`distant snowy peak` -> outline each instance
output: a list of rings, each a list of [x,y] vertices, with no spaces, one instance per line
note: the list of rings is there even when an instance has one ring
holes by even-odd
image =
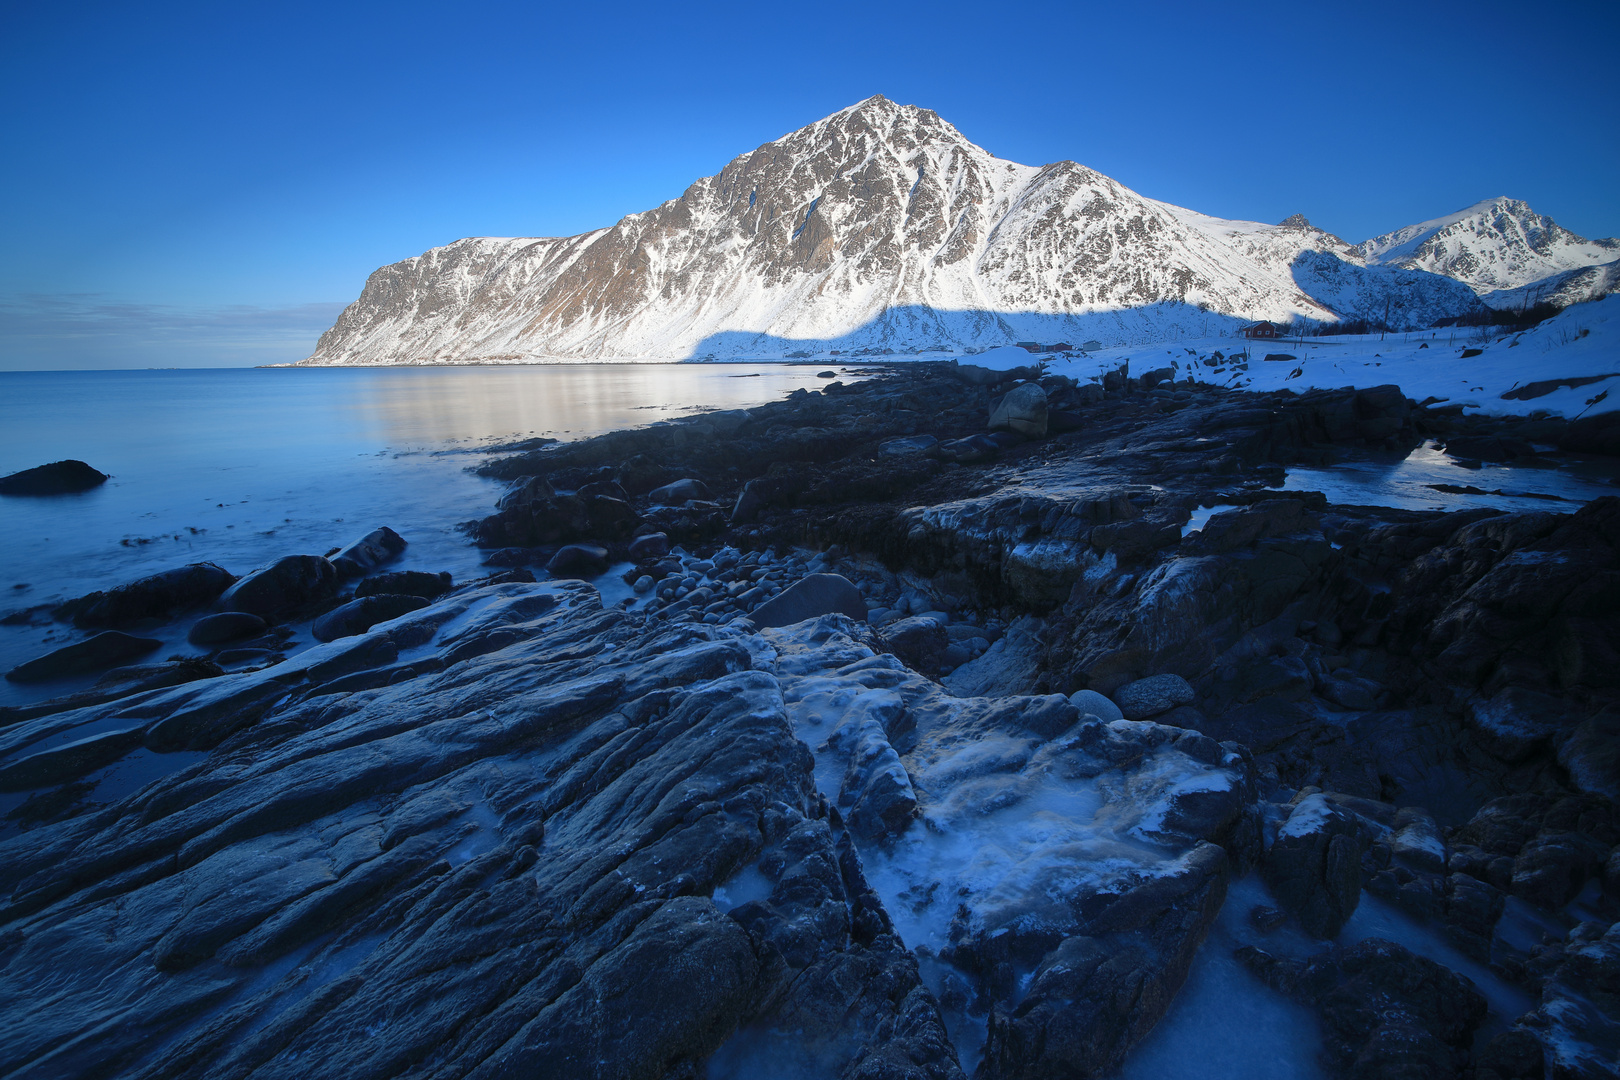
[[[1073,161],[1033,167],[994,158],[933,112],[875,96],[750,151],[663,204],[595,232],[569,238],[464,240],[377,270],[308,363],[406,363],[759,356],[812,352],[993,346],[1021,339],[1121,342],[1224,332],[1252,320],[1379,318],[1414,327],[1481,307],[1471,290],[1444,277],[1401,268],[1367,266],[1356,249],[1298,216],[1278,226],[1217,219],[1153,200]]]
[[[1521,287],[1564,272],[1613,261],[1620,256],[1620,239],[1587,240],[1557,225],[1551,218],[1537,213],[1524,201],[1496,197],[1446,216],[1419,223],[1364,242],[1356,250],[1370,264],[1425,270],[1461,280],[1480,294]]]

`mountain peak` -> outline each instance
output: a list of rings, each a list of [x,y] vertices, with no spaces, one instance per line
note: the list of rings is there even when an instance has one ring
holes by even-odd
[[[1352,318],[1373,313],[1414,327],[1479,306],[1466,287],[1433,275],[1364,267],[1344,242],[1293,218],[1283,227],[1223,221],[1159,203],[1072,161],[1037,167],[996,159],[933,111],[874,95],[739,156],[668,202],[582,236],[451,245],[379,270],[318,346],[312,363],[397,363],[536,358],[657,358],[783,355],[789,352],[984,347],[1024,339],[1133,341],[1220,331],[1236,321]]]
[[[1557,225],[1549,216],[1539,214],[1525,201],[1503,196],[1486,199],[1442,217],[1420,222],[1363,242],[1356,250],[1371,264],[1426,270],[1457,278],[1481,294],[1506,289],[1514,289],[1549,276],[1614,260],[1620,253],[1620,241],[1611,239],[1587,240]]]

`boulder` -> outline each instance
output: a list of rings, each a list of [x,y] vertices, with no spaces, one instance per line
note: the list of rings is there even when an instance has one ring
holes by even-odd
[[[256,636],[265,632],[267,625],[264,619],[249,612],[222,612],[206,616],[193,625],[188,634],[188,642],[197,645],[213,645]]]
[[[416,596],[428,600],[435,600],[450,590],[453,584],[452,576],[447,572],[434,573],[408,570],[390,572],[373,576],[361,582],[355,590],[356,597],[379,595],[403,595]]]
[[[833,613],[839,613],[861,622],[865,621],[867,610],[865,597],[855,585],[839,574],[811,574],[790,586],[777,596],[754,609],[748,616],[755,626],[761,628],[786,626]]]
[[[546,569],[555,578],[589,578],[605,572],[608,567],[608,550],[599,546],[586,544],[569,544],[559,549],[547,564]]]
[[[1295,916],[1307,933],[1322,939],[1333,939],[1359,904],[1361,885],[1360,854],[1355,820],[1331,804],[1321,793],[1310,794],[1294,805],[1266,856],[1263,873],[1274,895],[1283,908]]]
[[[333,564],[319,555],[295,555],[282,558],[270,566],[250,573],[235,583],[220,599],[220,605],[224,610],[249,612],[269,620],[292,611],[304,605],[330,599],[338,593],[339,575]]]
[[[91,489],[105,482],[109,477],[79,460],[69,459],[20,471],[0,478],[0,495],[41,496],[77,493]]]
[[[60,618],[69,618],[80,627],[102,626],[115,627],[149,618],[167,617],[180,610],[209,603],[235,582],[236,577],[214,563],[202,562],[148,576],[103,592],[98,591],[64,604],[54,613]]]
[[[914,670],[929,675],[937,674],[950,643],[947,631],[939,621],[925,616],[914,616],[894,622],[882,630],[883,639],[891,652]]]
[[[427,606],[429,600],[418,595],[400,594],[371,594],[348,602],[315,620],[310,632],[318,641],[327,642],[364,633],[373,626]]]
[[[63,647],[14,667],[5,676],[10,681],[23,683],[45,681],[87,674],[114,666],[147,654],[161,646],[162,642],[155,639],[137,637],[118,631],[106,631],[84,641]]]
[[[1045,437],[1048,429],[1048,413],[1046,392],[1037,384],[1030,383],[1019,386],[1008,392],[992,410],[987,427],[992,431],[1010,431],[1032,438]]]
[[[680,506],[691,500],[710,501],[712,496],[708,488],[701,481],[690,478],[684,478],[659,487],[650,492],[648,498],[655,504],[669,506]]]
[[[341,551],[331,560],[340,577],[346,578],[364,575],[379,565],[399,556],[407,546],[407,542],[389,527],[379,527]]]
[[[1166,673],[1145,678],[1128,683],[1114,692],[1113,698],[1126,719],[1135,720],[1149,719],[1179,706],[1192,704],[1197,697],[1193,689],[1182,676]]]
[[[1069,696],[1069,701],[1081,710],[1082,714],[1093,715],[1106,722],[1125,719],[1123,712],[1115,703],[1105,696],[1093,690],[1086,689],[1077,691]]]
[[[641,562],[660,558],[669,553],[670,547],[668,535],[662,532],[651,532],[635,538],[629,545],[629,555],[632,560]]]

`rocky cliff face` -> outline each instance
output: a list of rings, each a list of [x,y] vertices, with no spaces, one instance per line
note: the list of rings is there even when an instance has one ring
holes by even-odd
[[[932,112],[874,97],[732,160],[719,174],[699,180],[677,199],[598,231],[562,239],[467,239],[378,270],[306,362],[324,364],[778,355],[802,349],[998,345],[1020,338],[1131,341],[1216,333],[1238,320],[1383,316],[1393,308],[1411,326],[1476,308],[1473,293],[1443,276],[1367,264],[1355,248],[1297,217],[1280,226],[1220,220],[1151,200],[1073,161],[1034,168],[996,159]]]
[[[1358,244],[1356,251],[1370,264],[1419,269],[1456,278],[1483,295],[1500,290],[1515,289],[1549,277],[1615,260],[1620,254],[1620,239],[1587,240],[1565,229],[1521,200],[1495,197],[1447,216],[1412,225]]]

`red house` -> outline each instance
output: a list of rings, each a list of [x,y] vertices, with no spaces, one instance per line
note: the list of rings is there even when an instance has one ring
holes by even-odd
[[[1267,338],[1277,338],[1282,336],[1277,327],[1269,321],[1261,321],[1241,329],[1240,333],[1245,337],[1250,339]]]

